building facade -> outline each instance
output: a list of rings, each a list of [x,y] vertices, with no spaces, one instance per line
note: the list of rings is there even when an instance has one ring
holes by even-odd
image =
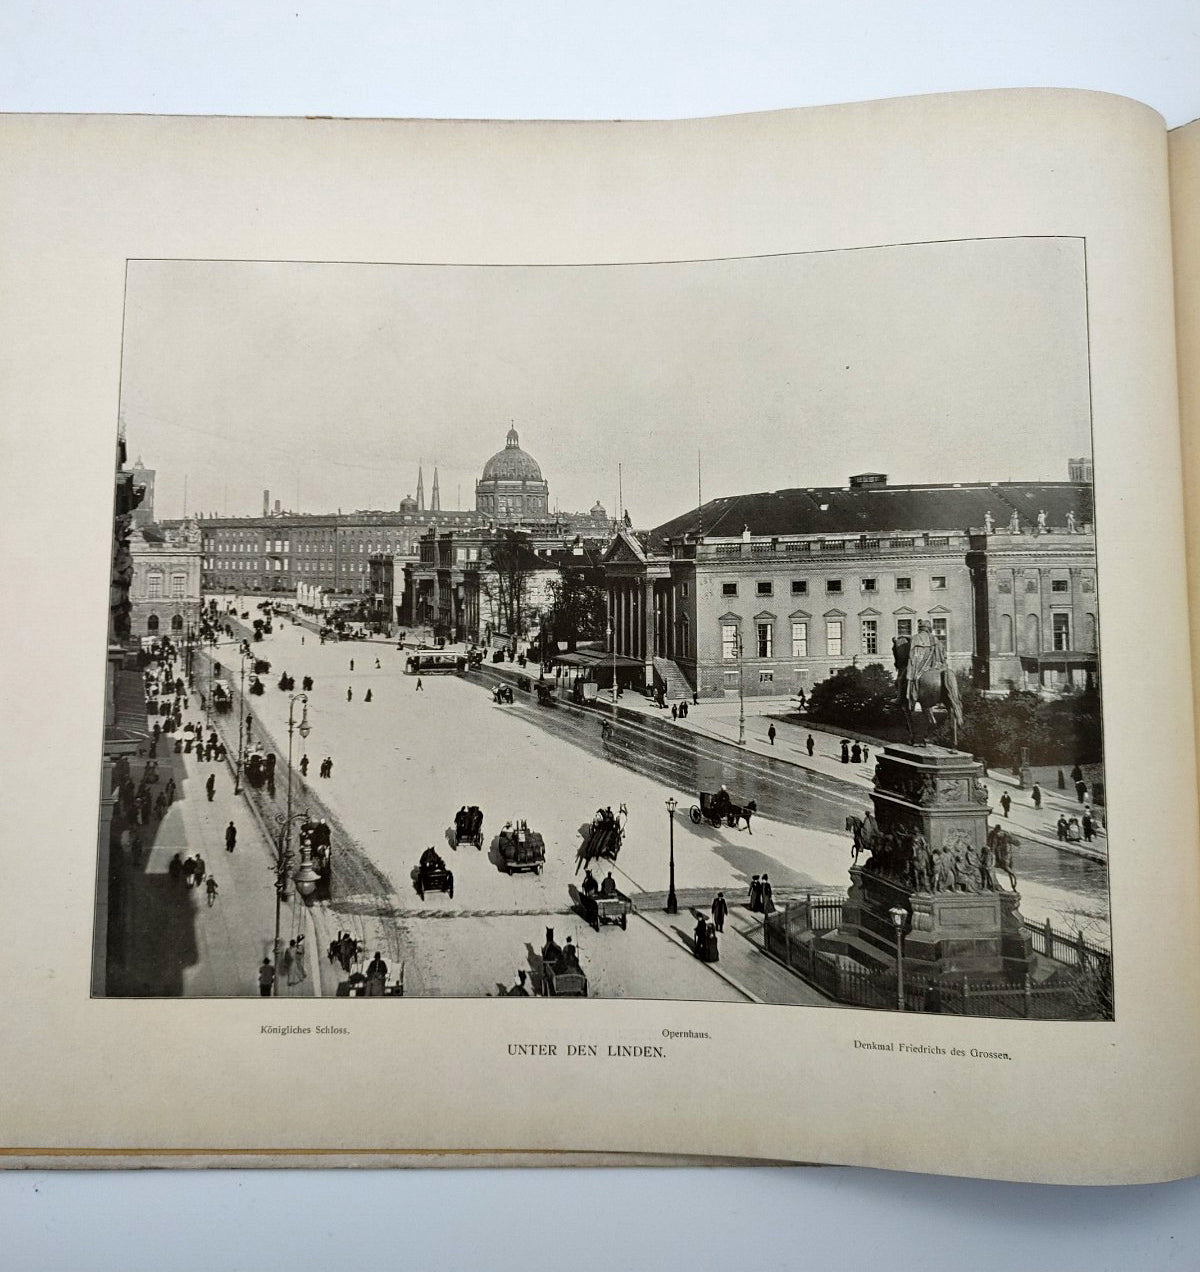
[[[604,558],[610,620],[618,653],[641,661],[645,685],[717,699],[727,694],[794,695],[848,665],[882,664],[892,669],[892,638],[914,634],[921,619],[928,619],[952,666],[986,690],[1006,691],[1011,685],[1050,692],[1091,682],[1098,673],[1096,579],[1090,483],[1004,483],[943,486],[890,486],[883,474],[862,474],[845,487],[790,490],[718,499],[643,535],[621,529]]]
[[[132,635],[136,637],[179,636],[198,625],[200,606],[202,567],[202,542],[198,522],[188,520],[177,527],[165,527],[153,523],[136,526],[129,541],[134,570],[130,593]]]
[[[520,448],[518,431],[512,426],[507,435],[505,448],[492,456],[485,464],[482,476],[476,483],[476,511],[499,524],[519,523],[528,519],[545,518],[549,513],[549,489],[537,461]]]

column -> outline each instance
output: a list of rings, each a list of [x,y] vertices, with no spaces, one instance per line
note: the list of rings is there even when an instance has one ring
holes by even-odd
[[[642,641],[642,657],[647,669],[648,683],[652,684],[652,666],[656,650],[655,646],[656,624],[654,586],[654,579],[648,576],[643,579],[642,592],[642,621],[641,625]]]

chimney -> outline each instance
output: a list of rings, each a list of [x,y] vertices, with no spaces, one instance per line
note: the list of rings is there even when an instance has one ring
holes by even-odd
[[[269,515],[270,502],[269,489],[263,489],[263,516],[266,517]]]
[[[274,502],[274,511],[275,515],[279,515],[281,511],[281,502],[278,498]]]

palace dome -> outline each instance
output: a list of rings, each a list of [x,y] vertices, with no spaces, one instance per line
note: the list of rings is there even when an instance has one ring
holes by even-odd
[[[541,482],[543,478],[539,465],[534,459],[520,448],[517,430],[513,427],[509,429],[505,448],[491,457],[485,464],[482,478],[483,482],[496,481],[522,481]]]

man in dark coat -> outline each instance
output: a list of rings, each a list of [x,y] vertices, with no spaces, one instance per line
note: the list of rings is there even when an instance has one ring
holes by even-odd
[[[723,926],[725,918],[728,912],[728,906],[722,890],[718,892],[712,904],[712,910],[713,922],[717,932],[723,932]]]
[[[236,846],[237,836],[237,831],[234,823],[231,819],[225,830],[225,844],[227,852],[233,852]]]
[[[841,754],[840,758],[842,763],[846,764],[850,764],[850,757],[849,744],[847,740],[843,739],[841,743]]]
[[[813,736],[809,734],[806,740],[806,747],[809,757],[813,757],[815,746],[815,742]]]
[[[210,773],[207,779],[205,787],[207,795],[208,802],[212,802],[215,794],[215,775]]]

